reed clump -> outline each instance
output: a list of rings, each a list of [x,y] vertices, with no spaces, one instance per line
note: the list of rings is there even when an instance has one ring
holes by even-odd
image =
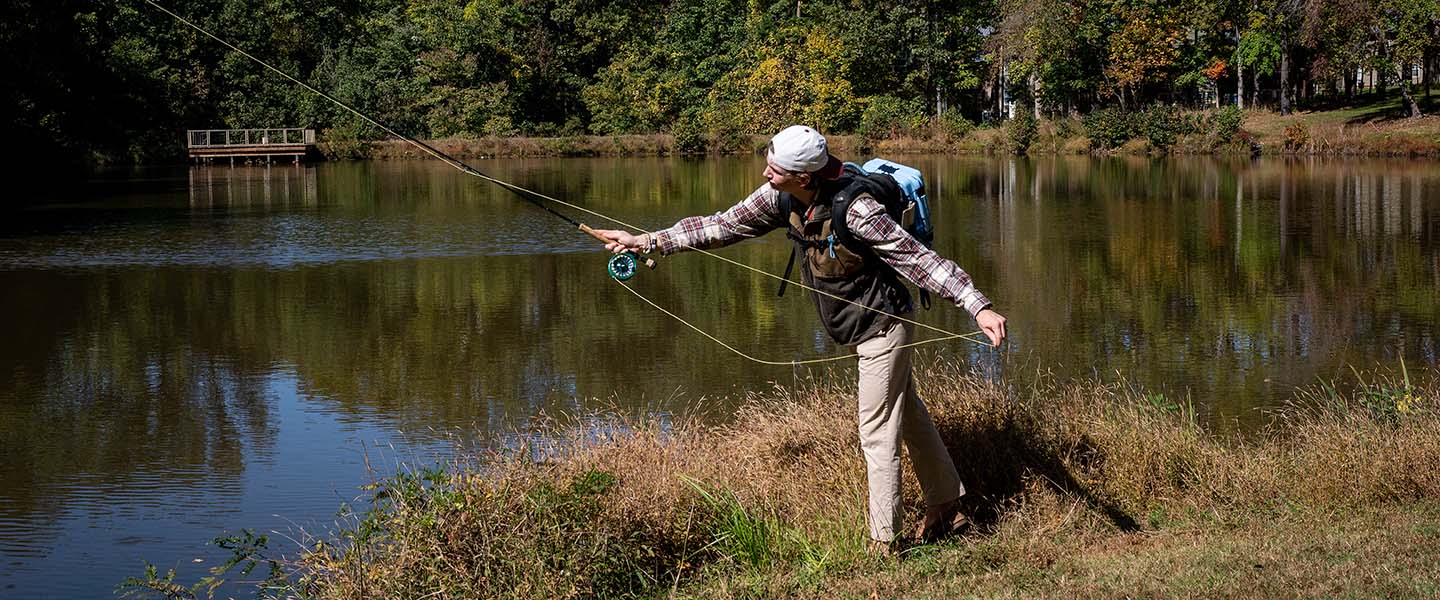
[[[969,489],[967,500],[979,526],[961,540],[911,551],[900,565],[865,556],[865,474],[855,431],[852,381],[830,377],[755,395],[723,426],[612,418],[552,434],[566,437],[545,453],[528,448],[479,456],[440,468],[405,473],[378,483],[376,507],[333,538],[309,547],[292,565],[295,595],[315,598],[749,596],[844,596],[966,589],[1013,595],[1107,595],[1127,578],[1087,573],[1088,565],[1140,560],[1130,553],[1173,551],[1148,535],[1212,535],[1240,545],[1228,532],[1257,531],[1252,541],[1274,533],[1260,525],[1278,517],[1299,532],[1295,516],[1412,506],[1440,496],[1440,393],[1399,381],[1362,382],[1353,394],[1323,387],[1301,394],[1262,434],[1222,440],[1205,429],[1189,404],[1110,383],[1086,382],[1010,388],[955,366],[931,363],[919,367],[915,377]],[[905,494],[913,517],[921,515],[919,487],[911,477]],[[1067,583],[1027,588],[1057,568],[1070,574]],[[1188,594],[1178,583],[1158,592]]]

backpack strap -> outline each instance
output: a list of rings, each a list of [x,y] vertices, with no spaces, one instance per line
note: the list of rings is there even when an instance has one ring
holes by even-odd
[[[780,213],[785,220],[787,231],[787,237],[794,239],[798,237],[790,225],[790,218],[793,202],[793,195],[781,191],[778,195],[778,202]],[[789,278],[793,270],[797,253],[797,247],[792,245],[790,254],[785,271],[777,292],[777,297],[782,297],[789,282]]]
[[[895,205],[905,200],[904,193],[897,182],[888,174],[866,174],[862,172],[855,175],[853,181],[842,191],[836,194],[832,202],[832,231],[838,241],[844,244],[852,251],[863,256],[872,257],[877,263],[884,264],[868,245],[860,243],[852,234],[847,222],[848,210],[853,198],[862,193],[869,193],[882,207],[891,218],[896,221],[897,226],[901,225],[899,215],[894,213]],[[928,310],[931,304],[929,292],[918,285],[921,306]],[[847,172],[851,165],[847,164]]]
[[[783,297],[783,295],[789,282],[789,278],[793,270],[797,251],[796,247],[792,245],[790,254],[785,271],[777,292],[777,297]]]
[[[799,247],[812,248],[824,248],[830,245],[833,256],[833,242],[829,243],[822,241],[806,239],[790,225],[789,217],[793,208],[794,197],[790,194],[785,192],[780,192],[778,196],[778,206],[782,215],[786,221],[786,237],[793,242],[789,259],[781,282],[777,291],[777,297],[782,297],[789,283],[789,278],[792,273]],[[836,237],[832,230],[832,238]]]
[[[835,196],[832,202],[832,230],[836,233],[837,241],[845,244],[851,251],[861,255],[873,254],[867,245],[859,243],[852,234],[847,222],[849,207],[854,198],[863,193],[869,193],[899,225],[899,218],[893,206],[904,199],[903,191],[890,175],[856,172],[847,186]],[[851,165],[847,164],[847,171]]]

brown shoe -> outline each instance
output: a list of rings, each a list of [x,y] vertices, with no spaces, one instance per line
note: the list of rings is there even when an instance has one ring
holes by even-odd
[[[970,519],[964,514],[960,500],[956,499],[940,507],[938,514],[932,517],[929,510],[926,516],[916,528],[915,538],[924,543],[931,543],[962,532],[970,526]]]

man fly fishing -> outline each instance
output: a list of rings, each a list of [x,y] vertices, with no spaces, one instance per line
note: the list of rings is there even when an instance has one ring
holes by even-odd
[[[825,138],[813,128],[796,125],[773,137],[767,152],[766,182],[738,204],[713,215],[686,217],[668,229],[636,235],[622,230],[599,230],[610,251],[670,254],[684,250],[717,248],[784,228],[797,247],[805,285],[830,295],[812,294],[825,329],[837,343],[855,347],[859,362],[858,417],[860,444],[866,461],[869,498],[868,519],[872,550],[888,555],[896,550],[903,519],[901,500],[901,441],[908,449],[928,507],[914,534],[918,539],[932,541],[962,528],[967,522],[959,501],[965,490],[949,454],[922,400],[915,394],[909,345],[914,339],[914,324],[895,318],[913,312],[911,297],[900,276],[968,311],[995,347],[1006,338],[1005,321],[959,266],[929,249],[898,223],[872,194],[855,187],[840,161],[829,153]],[[841,223],[854,243],[836,243],[836,223]],[[843,206],[839,219],[832,217],[831,208]]]

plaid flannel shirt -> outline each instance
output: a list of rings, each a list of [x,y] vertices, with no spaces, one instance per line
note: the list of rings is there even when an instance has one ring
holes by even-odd
[[[970,276],[956,264],[924,246],[889,217],[880,203],[867,194],[862,194],[849,204],[847,222],[854,237],[868,244],[879,258],[916,285],[967,310],[973,316],[992,305],[990,301],[976,289]],[[657,249],[665,255],[689,249],[712,249],[760,236],[773,230],[788,227],[787,217],[780,214],[779,193],[765,183],[739,203],[714,215],[687,217],[669,228],[653,233]]]

